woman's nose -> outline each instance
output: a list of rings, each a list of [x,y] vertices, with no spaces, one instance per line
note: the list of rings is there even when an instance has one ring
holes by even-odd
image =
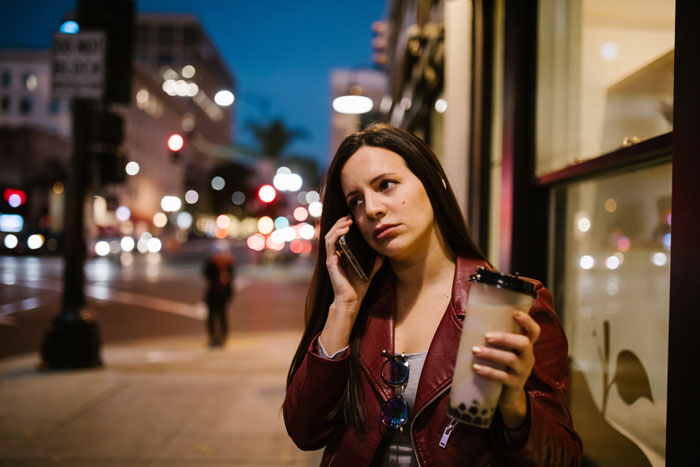
[[[384,215],[386,211],[386,208],[383,202],[376,196],[371,195],[365,197],[365,207],[366,215],[370,218],[375,219],[380,217]]]

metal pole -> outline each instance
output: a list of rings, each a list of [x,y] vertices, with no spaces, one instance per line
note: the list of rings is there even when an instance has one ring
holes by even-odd
[[[89,130],[91,110],[91,102],[83,99],[73,99],[73,152],[66,192],[66,214],[63,283],[64,287],[61,310],[46,329],[41,347],[41,368],[48,369],[82,368],[101,366],[99,329],[93,314],[86,307],[84,289],[84,264],[86,252],[84,220],[84,204],[87,184],[88,158],[87,148],[90,140]]]

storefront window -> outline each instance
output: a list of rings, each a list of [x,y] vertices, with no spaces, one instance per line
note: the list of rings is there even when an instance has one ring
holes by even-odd
[[[620,0],[612,2],[603,0],[539,0],[539,11],[537,114],[537,176],[542,175],[673,130],[674,0]]]
[[[665,466],[669,295],[671,235],[671,162],[654,167],[573,184],[555,190],[555,224],[563,234],[563,245],[558,245],[560,259],[553,276],[557,290],[558,307],[562,315],[568,339],[571,364],[571,409],[575,427],[582,437],[588,466],[620,465]]]

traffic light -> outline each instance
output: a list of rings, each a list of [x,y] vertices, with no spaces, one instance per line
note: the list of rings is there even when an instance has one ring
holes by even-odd
[[[259,188],[258,193],[258,197],[263,203],[268,204],[273,202],[276,198],[277,192],[273,186],[268,184],[265,184]]]
[[[24,190],[14,189],[8,188],[3,191],[3,197],[8,204],[12,208],[17,208],[25,204],[26,200],[26,193]]]
[[[123,118],[110,110],[92,113],[90,120],[89,145],[90,160],[93,168],[92,172],[95,176],[93,187],[100,188],[109,183],[123,183],[126,177],[125,168],[127,158],[122,145],[125,135]]]
[[[176,162],[179,158],[180,152],[183,148],[185,143],[184,137],[178,133],[173,133],[168,137],[167,142],[167,147],[170,152],[173,162]]]

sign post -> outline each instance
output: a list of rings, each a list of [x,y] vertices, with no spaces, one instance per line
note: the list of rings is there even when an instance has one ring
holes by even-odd
[[[88,178],[88,153],[90,120],[95,104],[102,101],[104,96],[106,39],[104,31],[89,31],[76,34],[55,34],[53,43],[52,58],[53,93],[55,98],[71,98],[73,105],[73,152],[68,180],[66,184],[65,235],[63,282],[63,293],[60,313],[53,318],[45,331],[41,346],[41,367],[47,369],[81,368],[101,366],[99,329],[93,313],[87,307],[84,291],[84,264],[86,253],[84,221],[84,203]]]

